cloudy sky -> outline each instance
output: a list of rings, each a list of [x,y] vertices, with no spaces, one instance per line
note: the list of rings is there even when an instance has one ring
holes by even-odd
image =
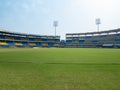
[[[96,18],[100,18],[101,20],[100,31],[113,29],[120,28],[120,0],[0,0],[0,29],[3,29],[14,32],[20,32],[33,34],[48,35],[53,35],[55,34],[53,25],[53,21],[56,20],[57,20],[59,25],[58,24],[57,31],[57,35],[60,35],[62,39],[64,39],[66,33],[73,33],[88,32],[97,31],[97,28],[95,24],[95,20]]]

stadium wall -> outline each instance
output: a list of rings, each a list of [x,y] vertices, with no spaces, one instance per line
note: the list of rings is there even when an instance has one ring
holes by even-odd
[[[69,48],[101,48],[99,47],[104,48],[120,48],[120,29],[114,29],[116,30],[111,30],[98,32],[94,32],[82,33],[67,33],[66,36],[66,47]]]
[[[19,33],[12,32],[0,30],[0,47],[5,48],[13,47],[11,48],[16,47],[22,48],[27,47],[33,48],[34,47],[60,47],[60,36],[54,36],[40,35],[29,34]]]
[[[60,40],[60,36],[56,36],[40,35],[28,34],[12,32],[7,31],[3,30],[0,30],[0,47],[5,48],[12,48],[16,47],[21,48],[27,48],[40,47],[44,48],[55,47],[60,48],[58,47],[65,48],[120,48],[120,29],[116,29],[112,30],[96,32],[80,33],[67,33],[66,36],[66,40]]]

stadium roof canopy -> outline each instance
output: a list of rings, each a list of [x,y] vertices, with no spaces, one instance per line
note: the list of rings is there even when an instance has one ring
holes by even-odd
[[[120,28],[118,29],[111,30],[105,31],[96,32],[92,32],[80,33],[68,33],[65,35],[89,35],[100,34],[98,35],[102,34],[107,33],[105,34],[117,33],[115,34],[120,33]]]

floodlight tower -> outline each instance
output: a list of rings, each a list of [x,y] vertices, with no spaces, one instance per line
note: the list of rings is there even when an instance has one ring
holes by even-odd
[[[97,30],[99,33],[99,26],[101,23],[100,18],[97,18],[96,20]]]
[[[56,28],[58,25],[58,21],[54,21],[53,24],[53,25],[55,28],[55,37],[56,35]]]

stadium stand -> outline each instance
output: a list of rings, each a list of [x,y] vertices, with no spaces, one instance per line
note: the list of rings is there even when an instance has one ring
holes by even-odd
[[[32,42],[30,42],[29,45],[31,47],[35,47],[36,45],[36,43]]]
[[[55,43],[54,46],[55,47],[60,47],[60,44],[59,43]]]
[[[60,47],[60,36],[52,36],[40,35],[28,34],[20,33],[12,32],[8,31],[0,30],[0,47],[6,48],[7,47],[24,47],[22,48],[27,47],[32,47],[30,48],[35,47]]]
[[[120,48],[120,29],[114,29],[116,30],[111,30],[98,32],[94,32],[82,33],[67,33],[66,36],[66,47],[81,48],[81,47],[86,48],[84,47],[89,48],[94,48],[101,47],[105,48],[103,47],[116,48]]]
[[[17,47],[21,46],[22,48],[23,44],[20,42],[14,42],[16,46],[19,46]]]
[[[0,45],[3,46],[9,45],[4,41],[0,41]]]
[[[60,45],[61,48],[65,48],[66,46],[66,41],[65,40],[61,40]]]
[[[66,36],[66,40],[60,40],[60,36],[54,36],[40,35],[28,34],[22,33],[12,32],[1,30],[0,31],[0,47],[6,48],[11,47],[19,47],[21,48],[28,47],[26,48],[31,47],[29,48],[38,47],[43,47],[47,48],[52,47],[57,47],[66,48],[64,47],[71,48],[120,48],[120,29],[113,29],[115,30],[111,30],[96,32],[79,33],[67,33]]]
[[[42,47],[48,47],[48,43],[44,42],[42,43]]]

